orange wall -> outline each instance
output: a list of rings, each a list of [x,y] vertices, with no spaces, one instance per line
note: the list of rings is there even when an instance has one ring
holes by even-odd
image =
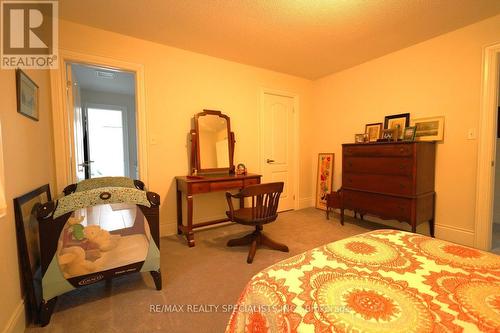
[[[306,130],[311,109],[312,81],[199,54],[65,21],[60,21],[60,48],[81,53],[100,56],[144,65],[147,118],[147,134],[149,138],[149,188],[162,196],[161,214],[162,235],[175,233],[175,176],[188,174],[187,136],[190,129],[192,116],[203,109],[212,109],[221,110],[231,117],[231,125],[236,137],[235,163],[246,163],[250,172],[259,172],[259,120],[261,89],[267,88],[280,90],[297,94],[300,100],[300,136],[305,139],[308,134]],[[221,193],[199,196],[193,217],[198,220],[223,216],[226,209],[225,199]],[[302,139],[300,149],[300,169],[302,174],[298,196],[302,203],[307,206],[311,203],[311,180],[309,171],[312,167],[308,147]]]
[[[0,101],[0,119],[2,126],[4,157],[6,194],[8,207],[6,216],[0,219],[0,262],[2,266],[0,277],[1,294],[0,309],[0,331],[9,330],[20,332],[24,332],[24,309],[21,303],[20,278],[18,268],[17,246],[12,199],[26,193],[46,183],[53,185],[55,180],[52,130],[49,71],[33,70],[25,71],[39,87],[39,103],[40,121],[36,122],[17,113],[16,100],[15,70],[0,70],[0,86],[2,91]]]
[[[315,126],[313,142],[318,143],[312,148],[314,153],[332,150],[336,155],[334,187],[341,186],[341,143],[353,142],[355,133],[364,133],[364,124],[383,121],[385,115],[409,112],[414,117],[445,115],[445,141],[437,145],[436,178],[436,237],[472,245],[474,236],[474,226],[477,149],[477,140],[467,140],[467,129],[478,128],[482,69],[482,51],[485,46],[500,41],[500,15],[480,22],[329,76],[314,82],[314,109],[312,122]]]

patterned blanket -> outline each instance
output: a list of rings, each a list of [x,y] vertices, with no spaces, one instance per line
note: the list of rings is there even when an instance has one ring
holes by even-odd
[[[447,332],[500,332],[500,256],[448,242],[416,234],[393,230],[378,230],[337,241],[298,255],[269,267],[252,278],[240,297],[226,329],[226,333],[241,332]]]

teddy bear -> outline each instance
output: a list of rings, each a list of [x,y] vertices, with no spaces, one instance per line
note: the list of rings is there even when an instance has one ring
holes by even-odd
[[[106,252],[112,250],[117,246],[120,236],[118,235],[111,235],[108,231],[103,229],[97,225],[92,225],[85,227],[83,231],[86,239],[92,244],[96,245],[100,251]]]
[[[97,270],[97,263],[85,259],[86,255],[85,251],[82,247],[78,246],[71,246],[62,249],[59,254],[59,264],[61,268],[66,279],[72,277],[79,276],[91,273]]]

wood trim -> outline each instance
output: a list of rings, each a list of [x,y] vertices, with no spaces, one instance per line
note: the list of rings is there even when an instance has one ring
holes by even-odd
[[[484,250],[489,250],[491,247],[491,240],[493,209],[494,189],[494,166],[496,146],[497,110],[499,73],[500,65],[500,43],[483,48],[483,67],[481,87],[481,101],[479,119],[479,129],[477,167],[477,174],[475,218],[474,247]]]
[[[72,151],[73,143],[72,115],[67,111],[66,90],[66,62],[78,63],[129,71],[136,73],[136,106],[138,159],[139,165],[139,178],[147,184],[149,179],[148,154],[148,149],[147,112],[145,98],[145,85],[144,66],[140,64],[127,62],[107,57],[81,53],[63,49],[59,49],[59,69],[50,70],[52,103],[52,116],[54,136],[54,148],[56,175],[56,186],[55,193],[62,192],[65,186],[76,182],[76,176],[74,168],[74,155]]]

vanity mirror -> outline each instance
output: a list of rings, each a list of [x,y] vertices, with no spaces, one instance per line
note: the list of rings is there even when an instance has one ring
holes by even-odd
[[[194,118],[194,130],[191,131],[191,175],[207,173],[234,173],[234,165],[233,161],[234,149],[234,133],[231,132],[229,116],[223,114],[219,111],[213,110],[203,110],[203,112],[196,114]]]

